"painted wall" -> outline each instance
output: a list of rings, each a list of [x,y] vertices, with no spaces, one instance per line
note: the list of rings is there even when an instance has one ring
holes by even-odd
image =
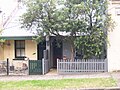
[[[0,48],[0,60],[6,60],[8,57],[11,62],[14,58],[15,60],[15,51],[14,44],[14,40],[8,40],[10,41],[6,41],[4,47],[2,48]],[[37,60],[37,43],[34,41],[30,40],[26,40],[25,43],[25,53],[26,57],[27,57],[32,60]]]
[[[113,4],[115,5],[111,5],[109,11],[110,14],[111,12],[112,17],[115,22],[116,25],[114,30],[112,32],[108,33],[108,35],[110,46],[109,44],[107,54],[108,58],[107,56],[108,60],[108,71],[115,71],[120,70],[120,14],[119,17],[116,13],[116,11],[115,7],[119,5],[117,4]]]
[[[5,41],[4,48],[3,47],[4,53],[4,57],[3,55],[4,59],[5,61],[8,57],[10,61],[11,60],[13,59],[15,54],[14,51],[14,40],[9,40],[11,41],[6,40],[8,41]]]
[[[4,56],[4,50],[2,49],[4,49],[1,45],[0,48],[0,60],[4,60],[3,54]]]
[[[37,60],[37,43],[34,41],[30,40],[26,40],[25,43],[25,53],[26,57],[27,57],[32,60]]]

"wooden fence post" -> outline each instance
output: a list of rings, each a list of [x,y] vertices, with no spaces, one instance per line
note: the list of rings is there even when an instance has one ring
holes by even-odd
[[[7,75],[9,75],[9,59],[7,57]]]

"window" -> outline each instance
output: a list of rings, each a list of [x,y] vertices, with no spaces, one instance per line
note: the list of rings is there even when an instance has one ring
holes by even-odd
[[[23,40],[16,40],[15,43],[15,58],[20,58],[24,59],[25,57],[25,41]]]

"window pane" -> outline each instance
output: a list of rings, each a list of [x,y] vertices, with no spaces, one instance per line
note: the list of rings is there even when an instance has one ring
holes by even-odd
[[[20,42],[18,41],[16,41],[16,48],[20,48]]]
[[[21,49],[21,56],[25,56],[25,49]]]
[[[25,48],[25,42],[23,41],[20,42],[21,48]]]
[[[25,48],[25,41],[21,40],[17,41],[16,42],[16,48]]]
[[[16,49],[16,56],[19,57],[20,57],[20,49]]]

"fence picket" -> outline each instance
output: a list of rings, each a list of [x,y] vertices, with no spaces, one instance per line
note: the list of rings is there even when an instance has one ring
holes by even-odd
[[[87,72],[106,72],[107,70],[107,60],[105,59],[87,59],[89,60],[81,59],[77,59],[73,61],[69,60],[63,61],[65,60],[57,60],[57,66],[58,64],[57,69],[57,70],[59,74],[63,73],[63,74],[67,73],[71,73],[75,74],[73,73]]]

